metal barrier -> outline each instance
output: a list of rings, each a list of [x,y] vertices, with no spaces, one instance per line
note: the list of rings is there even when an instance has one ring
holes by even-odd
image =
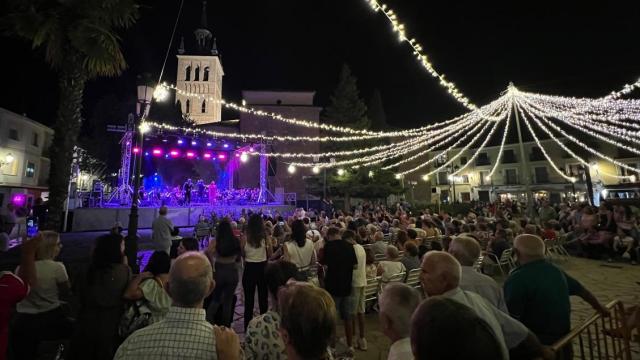
[[[607,304],[606,308],[610,311],[610,316],[606,317],[599,313],[596,313],[579,326],[575,328],[568,334],[553,345],[552,348],[558,356],[558,359],[565,359],[562,353],[566,354],[565,347],[572,346],[573,348],[574,359],[614,359],[631,360],[630,335],[623,304],[620,300],[615,300]],[[605,334],[604,329],[610,330],[615,329],[619,329],[622,336],[618,337]]]

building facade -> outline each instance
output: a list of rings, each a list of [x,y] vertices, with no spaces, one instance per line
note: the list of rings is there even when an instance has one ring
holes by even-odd
[[[18,205],[26,205],[33,202],[36,197],[48,198],[47,183],[49,172],[50,162],[47,154],[54,133],[52,129],[19,114],[0,108],[0,206],[5,207],[8,202],[12,201]]]
[[[545,198],[554,203],[574,199],[582,201],[587,199],[587,178],[590,177],[596,202],[603,192],[606,198],[606,189],[623,184],[638,187],[639,174],[634,174],[627,169],[613,164],[585,151],[577,152],[584,160],[588,159],[591,166],[587,167],[571,156],[552,140],[541,140],[541,144],[557,168],[566,175],[574,178],[575,182],[569,181],[559,174],[546,158],[536,142],[523,142],[525,154],[521,154],[519,144],[505,144],[503,153],[492,176],[488,176],[498,160],[499,146],[485,147],[471,163],[464,167],[477,150],[471,149],[465,151],[449,164],[428,177],[424,175],[442,167],[448,159],[458,153],[459,149],[454,149],[436,159],[428,166],[415,173],[407,175],[404,180],[404,184],[413,184],[413,194],[416,201],[425,201],[430,203],[467,202],[474,200],[491,201],[515,198],[522,200],[526,199],[527,177],[530,190],[535,198]],[[631,154],[603,141],[598,141],[588,145],[598,151],[634,168],[640,168],[640,156]],[[437,157],[443,150],[429,153],[428,159]],[[610,176],[611,174],[632,177],[622,179]],[[410,168],[420,163],[412,162],[404,168]],[[464,170],[452,176],[459,168]],[[561,139],[565,144],[567,139]]]

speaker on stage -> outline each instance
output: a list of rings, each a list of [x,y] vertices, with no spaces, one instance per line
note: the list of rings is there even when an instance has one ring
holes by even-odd
[[[268,176],[276,176],[277,174],[277,159],[274,157],[269,157],[268,160]]]

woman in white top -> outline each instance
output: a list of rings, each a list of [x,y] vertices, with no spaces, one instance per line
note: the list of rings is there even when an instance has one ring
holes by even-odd
[[[299,272],[299,276],[297,280],[306,281],[310,280],[312,271],[316,263],[316,255],[313,242],[306,237],[306,228],[304,222],[301,220],[295,220],[292,224],[292,231],[290,240],[285,243],[283,247],[283,251],[284,259],[293,263],[298,267]]]
[[[42,240],[38,245],[35,264],[37,275],[37,284],[31,288],[29,295],[17,305],[17,313],[12,332],[11,342],[16,359],[31,359],[36,357],[36,353],[39,341],[70,337],[72,330],[71,324],[67,319],[61,306],[60,295],[68,295],[70,287],[69,280],[65,267],[61,262],[54,261],[60,252],[61,246],[59,234],[52,231],[41,231]]]
[[[386,250],[387,260],[382,261],[378,264],[378,268],[377,272],[378,276],[381,276],[381,281],[384,285],[392,280],[396,281],[403,281],[404,277],[400,277],[394,278],[394,276],[402,273],[406,273],[406,269],[404,265],[400,260],[398,249],[395,246],[389,245]]]
[[[241,248],[243,249],[244,261],[244,270],[242,278],[242,283],[244,294],[244,324],[245,330],[253,317],[254,299],[255,290],[258,289],[258,302],[261,314],[264,314],[268,309],[268,294],[264,272],[267,264],[267,260],[271,255],[271,244],[266,241],[266,235],[264,223],[262,217],[258,214],[252,214],[249,219],[245,233],[241,240]]]

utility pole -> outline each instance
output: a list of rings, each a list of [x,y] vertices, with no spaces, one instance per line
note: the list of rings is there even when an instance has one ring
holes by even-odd
[[[519,148],[522,160],[521,162],[522,166],[521,167],[524,179],[525,190],[527,198],[527,205],[526,207],[528,216],[533,217],[533,195],[530,186],[531,179],[527,156],[525,152],[522,136],[519,113],[515,103],[512,97],[511,101],[512,105],[512,110],[515,114],[516,124],[518,136]],[[509,89],[516,89],[512,82],[509,85]]]

